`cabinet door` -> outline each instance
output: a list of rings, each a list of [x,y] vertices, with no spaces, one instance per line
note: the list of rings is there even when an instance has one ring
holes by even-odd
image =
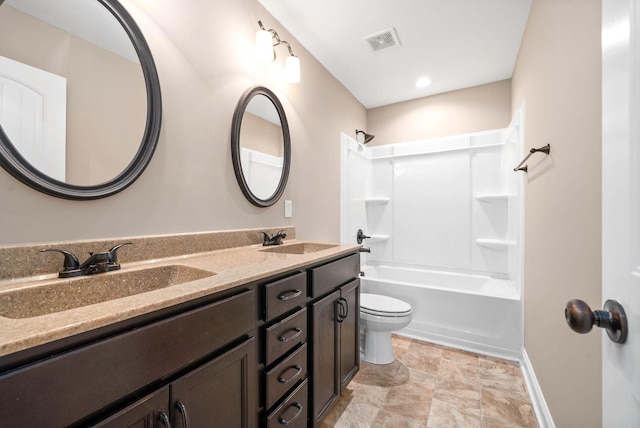
[[[359,335],[359,312],[360,280],[356,279],[340,288],[340,296],[338,309],[339,335],[340,344],[339,349],[340,390],[342,393],[359,370],[360,364]]]
[[[311,304],[312,334],[311,342],[312,350],[310,364],[313,368],[311,401],[312,405],[312,421],[314,426],[318,425],[339,395],[340,389],[338,378],[338,362],[336,358],[338,347],[338,324],[336,320],[336,306],[340,295],[340,291],[336,291]]]
[[[257,420],[257,374],[255,368],[256,343],[253,337],[238,346],[171,383],[172,421],[172,428],[184,428],[187,424],[191,427],[228,427],[255,428]]]
[[[11,427],[67,426],[109,406],[113,403],[173,372],[203,358],[241,336],[254,327],[255,322],[256,294],[253,289],[223,299],[129,331],[70,350],[0,375],[0,424]]]
[[[104,420],[91,426],[97,428],[170,428],[169,417],[169,387],[167,386],[147,396],[128,407]]]

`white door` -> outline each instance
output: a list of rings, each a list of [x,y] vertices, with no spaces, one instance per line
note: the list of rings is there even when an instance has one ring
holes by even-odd
[[[602,8],[603,148],[603,217],[603,275],[602,294],[603,302],[613,298],[622,304],[626,312],[629,328],[627,341],[623,344],[614,343],[603,333],[603,389],[602,393],[603,415],[603,428],[640,428],[640,34],[640,3],[636,0],[602,0]]]
[[[8,58],[0,56],[0,123],[5,133],[22,156],[32,165],[45,174],[60,181],[64,181],[66,172],[66,78],[53,74]]]

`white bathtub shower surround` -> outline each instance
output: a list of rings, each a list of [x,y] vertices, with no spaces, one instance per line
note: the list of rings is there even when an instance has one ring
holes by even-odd
[[[362,243],[372,251],[362,255],[362,268],[367,274],[363,279],[363,292],[376,293],[405,300],[413,306],[414,319],[402,333],[441,343],[507,358],[520,358],[523,339],[522,298],[524,174],[512,170],[522,158],[524,144],[522,128],[523,106],[508,128],[471,134],[379,146],[362,146],[346,135],[342,135],[341,182],[341,238],[343,242],[355,242],[358,228],[371,238]]]
[[[405,301],[411,305],[413,312],[412,322],[398,333],[432,342],[504,358],[517,359],[521,358],[522,336],[522,323],[520,293],[519,287],[512,281],[492,278],[484,275],[455,273],[385,265],[363,267],[364,277],[361,277],[361,293],[371,293],[389,296]]]
[[[422,266],[431,269],[461,270],[509,277],[517,271],[516,265],[519,241],[520,203],[519,190],[516,182],[520,177],[512,171],[519,147],[519,126],[510,128],[467,135],[381,146],[363,147],[347,136],[343,136],[342,167],[342,241],[354,243],[356,230],[362,229],[365,234],[376,238],[365,241],[365,246],[371,246],[372,252],[366,259],[373,262]]]

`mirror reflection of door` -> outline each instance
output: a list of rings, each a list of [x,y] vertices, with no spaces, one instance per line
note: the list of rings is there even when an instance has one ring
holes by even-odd
[[[0,55],[49,73],[64,77],[67,81],[66,98],[66,151],[55,155],[65,157],[65,174],[53,173],[34,164],[43,173],[58,180],[62,178],[66,183],[81,186],[92,186],[112,180],[126,169],[137,153],[143,138],[147,116],[147,91],[140,61],[129,37],[116,18],[97,0],[57,0],[53,2],[38,0],[6,0],[0,3]],[[1,121],[1,125],[14,145],[8,123]]]
[[[268,199],[276,192],[282,176],[284,157],[284,139],[279,115],[273,103],[265,95],[255,95],[248,104],[242,119],[242,124],[240,132],[240,157],[243,173],[248,186],[252,193],[260,199]]]
[[[0,122],[4,131],[15,147],[29,163],[50,177],[60,181],[65,181],[66,171],[66,78],[0,56]]]

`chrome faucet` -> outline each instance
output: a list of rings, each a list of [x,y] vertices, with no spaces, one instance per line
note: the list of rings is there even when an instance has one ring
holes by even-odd
[[[89,253],[89,257],[81,264],[77,257],[72,253],[63,249],[51,248],[40,249],[41,252],[58,252],[64,254],[63,270],[58,273],[59,278],[65,278],[111,271],[120,269],[120,265],[118,262],[117,252],[120,247],[127,245],[132,245],[131,241],[117,245],[105,252]]]
[[[263,242],[263,246],[267,246],[280,245],[284,242],[281,241],[286,237],[286,233],[285,233],[281,230],[276,234],[271,236],[265,232],[260,232],[262,233],[264,238]]]

